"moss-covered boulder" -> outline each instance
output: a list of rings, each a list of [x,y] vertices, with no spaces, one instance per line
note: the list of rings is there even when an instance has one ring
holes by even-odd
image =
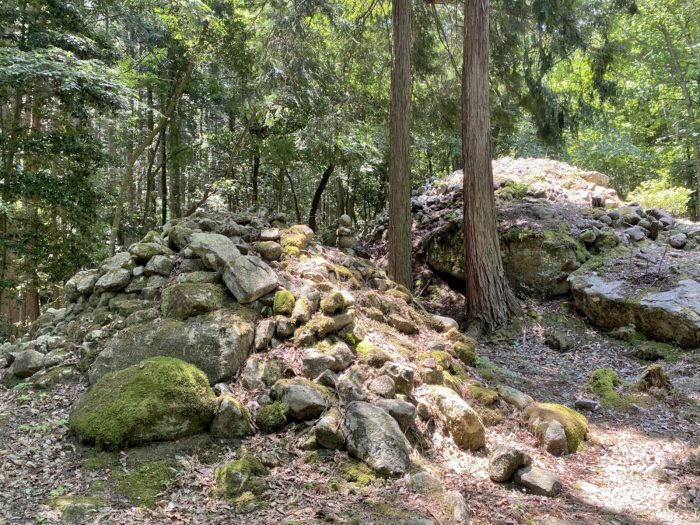
[[[181,283],[165,288],[162,293],[161,309],[163,317],[169,317],[179,319],[183,319],[220,309],[224,303],[224,291],[221,287],[214,284]]]
[[[298,420],[308,420],[318,418],[327,408],[333,400],[333,396],[327,388],[321,385],[306,379],[296,378],[294,379],[282,379],[277,381],[273,386],[271,392],[274,398],[280,401],[285,405],[287,414],[291,417]]]
[[[565,433],[566,449],[557,455],[576,452],[588,433],[588,422],[585,416],[566,406],[554,403],[532,403],[526,409],[524,415],[531,432],[549,448],[546,443],[548,437],[546,432],[552,432],[552,421],[562,426]]]
[[[280,401],[273,401],[275,402],[263,406],[257,411],[255,421],[259,429],[267,433],[272,433],[283,429],[287,423],[287,409],[285,404]]]
[[[346,303],[344,295],[339,291],[333,291],[320,301],[320,308],[323,313],[328,315],[332,315],[337,313],[345,309]]]
[[[224,499],[233,499],[242,495],[248,491],[257,496],[266,490],[266,484],[264,478],[269,472],[259,459],[251,455],[247,454],[239,459],[228,463],[220,467],[215,470],[215,484],[213,490],[213,496]]]
[[[281,315],[290,316],[294,310],[295,302],[295,298],[291,291],[285,290],[280,290],[275,293],[273,306],[273,310],[276,315]]]
[[[164,357],[155,357],[120,371],[106,375],[83,395],[74,407],[69,418],[69,426],[81,441],[106,449],[116,449],[154,441],[166,441],[196,434],[205,430],[214,416],[215,398],[205,374],[194,366],[177,359]]]
[[[250,413],[246,406],[232,396],[226,395],[219,399],[214,419],[211,426],[211,432],[212,436],[225,439],[242,438],[254,434],[254,429],[252,425],[252,418]]]
[[[593,371],[590,376],[587,385],[589,391],[598,396],[603,407],[608,408],[621,408],[626,404],[624,399],[618,393],[617,388],[623,384],[617,373],[613,370],[609,368],[601,368]]]
[[[61,496],[53,498],[49,501],[49,506],[61,516],[61,520],[65,523],[82,523],[94,516],[104,508],[109,508],[111,505],[109,500],[103,497],[95,496],[73,495]]]
[[[369,342],[369,341],[364,340],[356,345],[356,352],[360,361],[372,367],[379,368],[383,366],[387,362],[391,360],[390,354],[378,346]]]

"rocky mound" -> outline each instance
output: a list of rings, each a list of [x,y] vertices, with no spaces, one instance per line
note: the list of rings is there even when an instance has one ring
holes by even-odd
[[[548,298],[573,294],[577,307],[594,323],[606,329],[626,328],[633,335],[638,331],[653,339],[677,343],[685,347],[699,347],[700,308],[697,263],[700,226],[680,221],[659,209],[643,209],[635,203],[623,204],[613,190],[606,189],[607,176],[594,172],[584,172],[563,163],[542,159],[505,159],[494,161],[498,225],[505,271],[512,287],[519,295]],[[429,269],[460,290],[464,277],[462,222],[462,173],[460,171],[415,192],[412,202],[414,218],[414,252],[417,272]],[[383,238],[386,220],[379,220],[369,234],[372,244]]]
[[[440,486],[440,481],[420,468],[420,452],[439,436],[465,451],[478,451],[487,445],[485,424],[496,416],[491,408],[500,398],[525,410],[534,400],[504,385],[490,385],[476,372],[476,342],[458,331],[455,320],[430,314],[415,302],[410,292],[392,282],[383,271],[367,260],[317,243],[312,231],[301,225],[287,227],[280,216],[270,222],[260,217],[199,210],[193,217],[174,222],[103,262],[98,268],[79,272],[65,286],[66,308],[51,310],[34,323],[24,340],[2,345],[2,385],[24,388],[48,388],[86,376],[91,386],[72,407],[68,425],[76,439],[88,445],[111,450],[209,432],[214,438],[241,440],[259,433],[291,432],[299,451],[343,452],[365,463],[375,475],[391,477],[411,473],[414,486]],[[216,469],[212,495],[232,501],[237,509],[252,509],[266,489],[268,470],[253,453]],[[557,494],[562,485],[541,472],[530,476],[531,465],[516,461],[503,481],[515,480],[536,493]],[[551,423],[552,431],[544,433],[534,424],[531,433],[556,455],[575,451],[575,447],[553,447],[548,441],[569,438],[567,423]],[[457,493],[446,493],[444,509],[466,509],[466,504]]]

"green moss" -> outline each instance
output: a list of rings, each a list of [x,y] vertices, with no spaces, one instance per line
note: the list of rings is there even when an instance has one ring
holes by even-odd
[[[279,431],[286,425],[287,421],[285,405],[281,401],[276,401],[272,403],[264,406],[257,411],[256,418],[256,425],[264,432],[270,433]]]
[[[265,507],[267,503],[252,492],[247,491],[229,501],[233,505],[235,513],[247,513],[252,512],[257,509]]]
[[[438,365],[444,369],[450,369],[452,364],[452,356],[448,352],[439,350],[430,351],[422,352],[418,355],[418,361],[422,363],[423,362],[429,359],[433,359]]]
[[[489,389],[480,385],[473,384],[468,386],[468,391],[471,397],[486,406],[490,406],[494,404],[498,401],[498,394],[495,390]]]
[[[462,382],[459,378],[447,371],[443,371],[442,376],[443,374],[443,384],[448,387],[454,390],[455,392],[460,393],[461,391]]]
[[[285,246],[282,251],[284,255],[292,257],[298,256],[300,254],[300,250],[298,247],[294,246]]]
[[[336,328],[335,323],[332,318],[322,314],[316,314],[304,327],[320,338],[322,338],[334,332]]]
[[[617,373],[613,370],[609,368],[601,368],[593,371],[587,383],[587,389],[599,397],[602,406],[608,408],[626,408],[630,402],[618,394],[616,388],[623,384]]]
[[[480,418],[485,426],[488,427],[499,425],[503,420],[503,414],[499,410],[487,408],[477,407],[476,410]]]
[[[409,304],[413,301],[411,295],[397,288],[393,288],[395,289],[390,289],[385,292],[386,295],[396,298]]]
[[[297,248],[298,251],[307,247],[308,243],[307,237],[303,234],[299,233],[286,233],[281,236],[280,244],[281,244],[283,248],[292,247]]]
[[[326,399],[327,402],[331,402],[335,401],[334,396],[330,389],[320,384],[314,382],[306,378],[297,377],[293,379],[280,379],[273,386],[273,392],[280,392],[284,391],[286,387],[293,385],[302,385],[313,389]]]
[[[652,341],[645,341],[635,347],[634,356],[639,359],[645,361],[656,361],[662,359],[669,362],[676,362],[681,358],[682,352],[676,347],[669,344]]]
[[[354,483],[361,487],[368,486],[378,479],[377,474],[368,466],[365,463],[356,461],[349,460],[341,463],[338,470],[341,477],[345,481]]]
[[[346,305],[345,298],[341,292],[337,291],[333,291],[324,298],[320,303],[320,308],[323,313],[328,315],[332,315],[341,311],[345,309]]]
[[[583,415],[572,409],[563,405],[554,403],[533,403],[526,408],[525,412],[525,416],[528,421],[533,421],[538,420],[543,422],[555,420],[559,422],[564,428],[567,440],[568,453],[572,453],[578,450],[588,432],[588,424],[587,419]]]
[[[83,461],[82,468],[85,470],[98,470],[110,467],[118,462],[118,458],[112,453],[101,452],[87,458]]]
[[[378,368],[391,359],[388,353],[379,347],[365,340],[359,343],[356,347],[357,354],[360,361],[370,366]]]
[[[476,343],[473,339],[467,342],[460,341],[453,344],[452,350],[453,352],[461,362],[468,366],[472,366],[474,363],[477,355],[476,350]]]
[[[63,522],[68,523],[73,523],[82,522],[89,518],[89,516],[98,512],[100,508],[106,507],[110,507],[110,501],[103,497],[91,496],[70,495],[68,496],[60,496],[53,498],[49,502],[49,506],[60,514]]]
[[[155,506],[159,494],[169,487],[175,479],[179,470],[179,465],[171,460],[162,460],[144,464],[133,471],[128,473],[118,472],[113,473],[116,480],[117,492],[136,505],[147,507]]]
[[[206,427],[213,417],[215,406],[215,398],[205,374],[195,366],[174,358],[154,357],[131,367],[106,375],[81,398],[69,417],[69,425],[82,441],[107,449],[115,449],[151,441],[174,439],[198,433]]]
[[[295,303],[295,297],[290,291],[286,290],[277,291],[274,297],[273,310],[276,315],[290,315],[294,309]]]
[[[254,495],[260,495],[266,490],[266,484],[263,477],[268,475],[269,471],[258,459],[251,455],[247,454],[237,460],[228,463],[220,467],[215,470],[215,483],[213,489],[213,496],[224,499],[231,499],[239,497],[248,492]]]

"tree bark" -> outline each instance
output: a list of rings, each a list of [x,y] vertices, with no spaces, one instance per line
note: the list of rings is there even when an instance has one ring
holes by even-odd
[[[251,178],[252,192],[252,203],[253,207],[256,212],[258,211],[258,179],[259,175],[260,163],[261,160],[257,147],[254,155],[253,162]]]
[[[316,216],[323,193],[334,170],[334,164],[330,164],[323,173],[320,180],[313,197],[309,214],[308,223],[309,227],[315,232],[317,231],[317,225]]]
[[[297,223],[301,224],[302,220],[296,192],[293,181],[290,174],[286,168],[284,168],[284,171],[290,186],[290,189],[292,194],[295,211]]]
[[[689,134],[693,151],[693,162],[696,174],[696,190],[695,209],[694,216],[697,221],[700,217],[700,140],[696,131],[695,115],[693,103],[686,77],[671,38],[670,34],[665,26],[661,25],[658,27],[663,36],[671,62],[672,70],[680,87],[686,106],[686,115],[688,119]]]
[[[411,165],[410,150],[411,142],[410,131],[411,109],[411,62],[412,0],[392,0],[392,58],[390,120],[389,199],[388,260],[388,273],[393,280],[411,290],[413,289],[413,279],[411,265],[412,250],[411,235],[412,220],[411,213]]]
[[[464,7],[464,60],[462,78],[462,121],[464,172],[464,232],[467,317],[489,331],[506,323],[517,304],[506,280],[501,257],[496,221],[491,156],[489,90],[489,0],[466,0]]]

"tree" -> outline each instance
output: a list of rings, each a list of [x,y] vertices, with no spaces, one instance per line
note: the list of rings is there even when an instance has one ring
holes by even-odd
[[[488,330],[504,325],[517,305],[507,283],[502,263],[496,222],[491,152],[489,93],[489,0],[466,0],[464,7],[464,34],[462,88],[462,102],[463,106],[462,123],[464,167],[464,231],[467,315]]]
[[[410,132],[411,110],[411,44],[412,22],[412,0],[392,0],[392,55],[390,115],[389,190],[388,273],[393,280],[412,291],[413,281],[411,266],[412,245],[411,240],[411,162],[410,153],[411,139]]]

